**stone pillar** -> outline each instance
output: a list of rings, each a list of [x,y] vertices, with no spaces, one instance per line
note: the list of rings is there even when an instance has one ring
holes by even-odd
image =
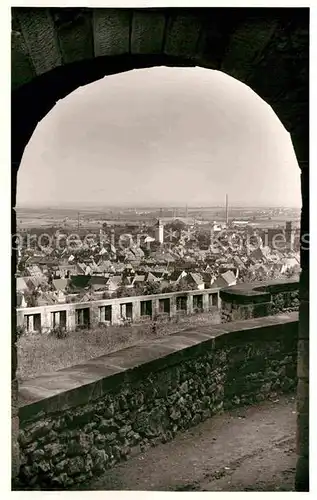
[[[17,326],[23,327],[24,325],[24,313],[21,311],[17,311],[16,316],[16,322]]]
[[[120,307],[120,314],[123,319],[127,318],[126,317],[126,304],[122,304]]]
[[[177,312],[176,296],[172,296],[170,299],[170,316],[171,318],[176,316]]]
[[[193,295],[188,294],[187,297],[187,307],[186,311],[188,315],[193,314]]]
[[[41,328],[43,333],[47,333],[53,326],[52,318],[52,314],[51,311],[45,308],[43,308],[43,310],[41,312]],[[59,313],[57,319],[59,325]],[[55,319],[56,321],[56,317],[55,315]]]
[[[209,295],[208,293],[204,293],[203,296],[203,312],[208,312],[209,310]]]
[[[309,492],[309,245],[307,244],[309,232],[309,179],[308,162],[307,165],[300,165],[302,170],[301,175],[302,206],[301,221],[301,266],[302,270],[300,278],[299,299],[300,299],[299,316],[298,355],[297,373],[298,377],[297,396],[297,458],[295,487],[296,491]]]
[[[222,304],[220,294],[221,293],[217,292],[217,306],[219,310],[221,310]]]
[[[56,311],[58,312],[55,312],[55,325],[57,328],[60,324],[60,312]]]
[[[67,330],[75,330],[76,326],[76,312],[75,307],[72,307],[67,310],[67,321],[66,319]]]
[[[159,313],[159,299],[152,299],[152,319],[156,317]]]
[[[91,327],[96,326],[98,325],[99,321],[99,306],[93,303],[92,303],[89,309],[90,319],[90,323]]]
[[[120,324],[120,315],[121,317],[120,310],[120,303],[118,302],[114,302],[112,305],[112,323],[113,325]]]
[[[31,332],[35,331],[34,330],[34,317],[33,315],[29,315],[28,327],[28,331]]]
[[[135,300],[131,303],[133,304],[132,319],[133,322],[136,322],[140,320],[141,311],[140,310],[140,300]]]
[[[99,309],[100,313],[99,320],[101,322],[105,322],[105,306],[103,306]]]

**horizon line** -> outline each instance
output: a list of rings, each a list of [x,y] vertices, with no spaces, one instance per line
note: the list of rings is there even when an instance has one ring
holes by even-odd
[[[57,205],[51,204],[20,204],[16,203],[15,209],[30,209],[28,208],[37,209],[66,209],[83,210],[86,208],[105,209],[114,208],[133,209],[133,210],[146,208],[155,209],[167,209],[171,210],[176,209],[184,209],[217,208],[223,208],[225,211],[225,203],[218,203],[211,205],[207,204],[196,205],[182,204],[178,205],[174,204],[150,204],[145,203],[141,205],[127,204],[129,203],[103,205],[101,204],[61,204]],[[301,205],[295,205],[273,204],[268,202],[267,204],[244,204],[241,202],[232,202],[228,208],[280,208],[301,209]]]

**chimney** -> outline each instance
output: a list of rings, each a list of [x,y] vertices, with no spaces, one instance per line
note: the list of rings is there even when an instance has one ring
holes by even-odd
[[[229,218],[229,214],[228,199],[228,194],[226,194],[226,226],[228,226]]]

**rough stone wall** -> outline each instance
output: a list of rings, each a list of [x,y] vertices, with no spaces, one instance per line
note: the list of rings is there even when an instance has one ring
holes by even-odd
[[[14,379],[11,383],[11,471],[12,479],[18,475],[20,463],[19,462],[19,444],[18,442],[19,432],[18,395],[18,386],[17,379]]]
[[[243,320],[277,314],[291,312],[299,310],[299,291],[272,293],[271,296],[271,300],[268,302],[264,302],[244,304],[222,301],[221,318],[221,323]]]
[[[133,376],[133,370],[126,374],[125,383],[89,404],[80,405],[75,408],[49,414],[42,413],[36,420],[21,421],[20,439],[21,457],[20,482],[19,489],[70,489],[81,483],[87,483],[95,474],[99,474],[117,463],[143,451],[157,443],[170,441],[177,433],[197,424],[217,413],[237,405],[252,404],[270,397],[276,397],[277,393],[292,391],[296,386],[296,373],[297,321],[291,323],[273,326],[269,328],[231,332],[217,337],[195,347],[190,347],[175,364],[165,365],[164,369],[148,372],[138,369]]]
[[[281,312],[290,312],[299,310],[299,291],[292,291],[294,292],[287,293],[283,292],[272,295],[271,304],[272,302],[271,310],[271,314],[277,314]]]
[[[12,88],[17,90],[12,97],[12,206],[15,206],[17,173],[24,149],[38,123],[58,101],[77,88],[105,76],[136,68],[160,65],[187,66],[200,65],[204,67],[222,70],[245,83],[269,103],[291,135],[295,151],[301,170],[302,201],[301,236],[308,235],[309,228],[309,9],[251,9],[160,9],[133,10],[129,13],[124,9],[105,9],[101,13],[98,9],[55,9],[13,9],[12,22]],[[297,490],[308,491],[308,408],[309,306],[308,276],[309,272],[309,251],[301,250],[301,294],[299,356],[306,370],[299,371],[299,392],[305,400],[306,420],[298,439],[306,443],[303,449],[299,448],[302,461],[297,482]],[[14,324],[16,285],[13,279],[12,284],[12,315]],[[12,359],[16,357],[15,342],[17,333],[12,325]],[[16,214],[12,208],[12,234],[16,233]],[[16,252],[12,251],[12,277],[16,269]],[[15,379],[14,361],[12,381]],[[115,54],[115,57],[98,57]],[[299,406],[298,412],[305,411]]]
[[[221,318],[221,322],[224,323],[249,319],[259,317],[268,316],[270,313],[271,302],[266,303],[252,304],[239,304],[226,302],[222,302]]]

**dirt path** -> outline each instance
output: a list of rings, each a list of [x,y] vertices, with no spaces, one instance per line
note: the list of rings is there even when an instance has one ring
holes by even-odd
[[[295,433],[296,417],[294,396],[280,398],[274,402],[267,402],[260,405],[241,409],[217,416],[178,436],[171,442],[152,448],[145,453],[132,458],[108,471],[91,484],[86,489],[103,490],[135,490],[170,491],[293,491],[293,486],[296,460],[295,447]]]

